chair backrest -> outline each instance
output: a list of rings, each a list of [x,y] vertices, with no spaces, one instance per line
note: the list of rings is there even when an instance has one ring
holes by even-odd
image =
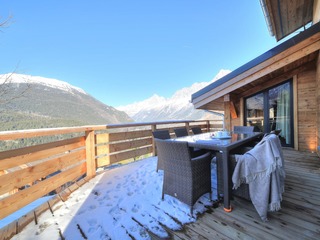
[[[170,135],[169,130],[156,130],[152,132],[154,138],[161,139],[170,139]]]
[[[174,130],[176,137],[182,137],[187,136],[189,135],[187,129],[184,127],[180,128],[178,128],[174,129]]]
[[[255,130],[255,126],[234,126],[233,131],[236,133],[250,133],[255,132],[256,128]]]
[[[194,135],[195,134],[201,134],[202,132],[201,128],[199,127],[192,127],[191,129]]]
[[[158,153],[158,157],[162,159],[163,162],[164,160],[164,170],[169,169],[167,170],[172,170],[173,165],[174,166],[180,166],[181,169],[190,165],[191,167],[191,159],[190,150],[188,146],[188,142],[180,141],[165,140],[159,139],[155,139],[157,149]]]

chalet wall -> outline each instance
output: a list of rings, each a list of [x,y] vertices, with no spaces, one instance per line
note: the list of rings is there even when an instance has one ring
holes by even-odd
[[[314,24],[320,21],[320,0],[314,0],[313,15],[313,24]]]
[[[316,73],[316,69],[315,68],[299,73],[297,76],[297,87],[298,89],[297,96],[298,124],[298,142],[299,150],[306,151],[315,151],[317,147],[317,130],[318,132],[317,123],[317,112],[318,108],[317,99],[317,90]]]
[[[317,70],[316,66],[320,66],[320,56],[317,63],[312,64],[308,66],[307,70],[301,72],[296,75],[297,83],[297,94],[296,92],[297,100],[297,116],[293,116],[297,118],[297,128],[295,132],[297,133],[297,137],[295,138],[297,142],[298,150],[305,151],[316,151],[319,144],[320,146],[320,68]],[[238,118],[232,119],[230,116],[230,130],[237,125],[243,125],[244,108],[243,106],[242,99],[238,99],[234,98],[233,102],[238,113]]]

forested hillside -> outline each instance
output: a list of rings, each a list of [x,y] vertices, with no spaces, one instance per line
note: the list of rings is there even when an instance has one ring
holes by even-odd
[[[97,100],[82,90],[67,83],[58,80],[15,74],[14,74],[10,80],[5,83],[0,83],[0,88],[6,94],[2,94],[0,102],[0,131],[46,128],[65,127],[89,125],[100,125],[113,123],[132,122],[132,119],[125,113],[103,103]],[[8,147],[12,145],[12,141],[5,142],[1,141],[0,145]],[[0,80],[4,78],[0,74]]]

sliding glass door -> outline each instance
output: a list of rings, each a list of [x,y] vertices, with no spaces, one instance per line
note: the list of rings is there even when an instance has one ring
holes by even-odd
[[[281,142],[283,146],[293,146],[293,113],[292,86],[291,82],[286,82],[286,83],[279,85],[259,93],[250,97],[245,100],[245,119],[246,125],[250,125],[255,126],[263,132],[269,132],[275,130],[281,130],[280,136]]]

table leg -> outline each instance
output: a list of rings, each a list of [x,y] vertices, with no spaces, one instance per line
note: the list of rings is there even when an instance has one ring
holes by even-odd
[[[224,197],[224,210],[227,212],[231,212],[232,210],[230,203],[230,190],[229,186],[230,182],[229,171],[229,162],[228,158],[229,154],[229,151],[223,151],[222,153],[223,171],[223,179]]]

